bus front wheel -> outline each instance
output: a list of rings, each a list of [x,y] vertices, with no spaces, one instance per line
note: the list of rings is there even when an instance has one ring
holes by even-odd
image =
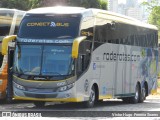
[[[132,97],[130,98],[130,102],[134,104],[138,103],[140,96],[140,88],[138,84],[137,83],[135,93],[134,97]]]
[[[94,106],[96,99],[96,95],[95,88],[96,87],[92,86],[89,99],[88,101],[84,102],[85,107],[90,108]]]

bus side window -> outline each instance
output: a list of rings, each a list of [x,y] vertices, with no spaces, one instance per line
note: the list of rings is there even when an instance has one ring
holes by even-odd
[[[81,44],[80,42],[79,53],[77,64],[78,70],[77,68],[78,72],[78,76],[82,74],[88,67],[89,66],[90,58],[91,54],[90,56],[92,46],[92,42],[87,40],[85,42],[84,40]]]
[[[151,47],[157,47],[158,45],[158,43],[156,41],[156,34],[153,34],[152,36],[153,46]]]
[[[134,35],[131,35],[130,38],[131,44],[132,46],[135,45],[134,40]]]
[[[138,46],[139,46],[138,36],[136,34],[135,39],[135,45]]]
[[[79,54],[78,61],[78,73],[80,74],[84,71],[85,59],[85,55]]]
[[[155,33],[155,40],[154,38],[155,43],[155,47],[158,47],[158,41],[155,41],[158,39],[158,35],[159,34]]]
[[[87,38],[87,40],[93,40],[93,30],[94,22],[94,18],[90,17],[83,19],[81,26],[81,30],[80,35],[82,36],[86,36]]]

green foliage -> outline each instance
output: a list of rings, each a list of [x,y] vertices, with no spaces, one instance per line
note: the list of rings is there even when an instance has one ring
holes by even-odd
[[[104,0],[99,0],[100,5],[100,9],[107,10],[107,6],[108,6],[107,2],[103,1]]]
[[[41,0],[41,5],[39,5],[43,7],[46,6],[53,6],[59,4],[59,5],[74,6],[81,7],[90,8],[94,8],[107,9],[107,2],[106,2],[102,0],[61,0],[54,2],[54,0],[50,1],[52,0]]]
[[[148,21],[151,25],[152,24],[156,25],[159,29],[160,31],[160,6],[157,6],[153,7],[150,15]]]
[[[11,8],[23,10],[27,10],[39,7],[54,6],[58,4],[60,5],[73,6],[81,7],[90,8],[94,8],[107,9],[107,2],[106,2],[102,0],[1,0],[1,7],[7,8]]]
[[[29,0],[29,5],[28,3],[29,8],[28,9],[36,8],[41,6],[41,1],[43,0]]]
[[[159,34],[160,32],[160,6],[158,6],[158,1],[156,0],[152,0],[150,3],[146,2],[144,2],[141,4],[147,7],[147,11],[150,12],[149,18],[148,19],[148,23],[152,24],[157,26],[159,30]],[[159,35],[159,40],[160,38],[160,33]]]
[[[28,8],[29,1],[27,0],[21,1],[23,0],[1,0],[1,7],[5,8],[18,9],[23,10],[27,10]]]

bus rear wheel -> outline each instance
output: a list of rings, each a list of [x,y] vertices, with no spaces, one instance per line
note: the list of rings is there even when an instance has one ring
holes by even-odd
[[[41,101],[38,101],[34,102],[35,107],[40,108],[41,108],[45,106],[45,102]]]
[[[95,87],[93,86],[92,86],[89,99],[88,101],[84,102],[85,107],[90,108],[94,106],[96,99]]]
[[[141,91],[140,98],[139,97],[139,102],[142,103],[146,98],[146,88],[144,86]]]

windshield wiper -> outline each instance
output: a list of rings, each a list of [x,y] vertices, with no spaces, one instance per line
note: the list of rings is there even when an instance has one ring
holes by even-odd
[[[25,73],[34,74],[39,74],[39,72],[26,71],[23,71],[24,75]]]
[[[65,38],[71,38],[71,36],[60,36],[56,38],[62,39]]]
[[[59,75],[61,76],[64,75],[57,72],[42,72],[46,74],[49,73],[47,74]]]

